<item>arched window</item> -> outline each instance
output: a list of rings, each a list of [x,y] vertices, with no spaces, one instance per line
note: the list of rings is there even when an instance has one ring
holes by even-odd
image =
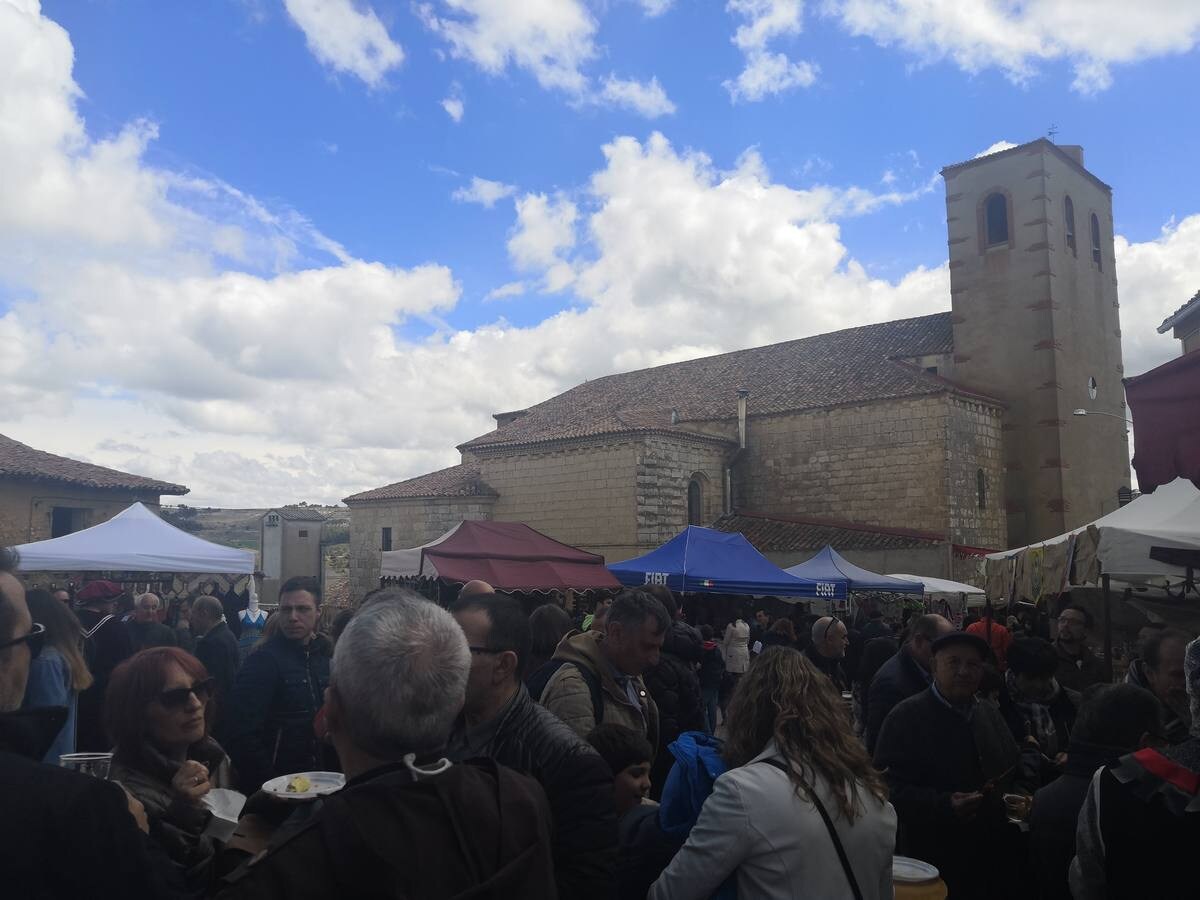
[[[980,510],[986,509],[987,491],[986,476],[981,467],[976,473],[977,505]]]
[[[702,487],[698,479],[693,478],[688,485],[687,497],[688,525],[703,525],[703,498]]]
[[[1101,261],[1100,227],[1097,215],[1093,213],[1091,216],[1091,229],[1092,257],[1097,266],[1102,268]]]
[[[985,204],[985,217],[987,241],[987,246],[1009,243],[1009,228],[1006,196],[1000,193],[993,193],[987,197]]]
[[[1073,254],[1077,254],[1077,250],[1075,229],[1074,208],[1073,202],[1069,196],[1066,196],[1064,203],[1064,215],[1066,227],[1066,244]]]

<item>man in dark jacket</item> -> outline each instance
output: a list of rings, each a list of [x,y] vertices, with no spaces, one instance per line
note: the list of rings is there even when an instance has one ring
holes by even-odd
[[[106,752],[111,749],[111,742],[105,732],[102,720],[103,701],[111,673],[123,661],[133,655],[135,648],[130,634],[116,615],[117,601],[126,594],[121,585],[110,581],[95,581],[85,585],[76,595],[78,605],[77,616],[84,631],[85,654],[93,679],[92,685],[78,696],[76,749],[80,752]]]
[[[1002,717],[990,702],[975,700],[989,648],[983,639],[963,632],[952,632],[933,643],[933,682],[928,689],[899,703],[885,719],[874,754],[874,765],[884,773],[900,826],[897,851],[937,865],[954,899],[1019,897],[1022,889],[1011,881],[1017,870],[1011,858],[1016,849],[1012,844],[1001,794],[1019,763],[1019,750]]]
[[[1035,793],[1029,821],[1030,859],[1039,900],[1071,900],[1068,872],[1075,850],[1076,828],[1080,810],[1095,772],[1102,767],[1114,765],[1120,757],[1147,745],[1158,733],[1161,726],[1161,706],[1151,693],[1131,685],[1097,685],[1087,691],[1080,707],[1061,776]]]
[[[124,623],[129,632],[136,653],[151,647],[166,646],[177,646],[175,631],[159,621],[159,616],[162,605],[161,600],[155,593],[140,594],[135,600],[132,618]]]
[[[900,702],[927,689],[931,681],[932,645],[938,638],[955,630],[953,624],[940,615],[930,614],[915,619],[911,624],[909,641],[877,670],[871,683],[864,715],[865,727],[863,736],[868,752],[873,753],[884,719]]]
[[[228,719],[226,707],[230,701],[239,665],[239,653],[237,640],[226,623],[221,602],[216,597],[205,595],[196,599],[192,606],[189,622],[191,632],[196,638],[194,654],[217,682],[215,697],[217,718],[213,731],[218,740],[223,740]]]
[[[550,840],[551,815],[543,790],[534,780],[487,759],[454,765],[438,757],[464,700],[473,655],[494,655],[481,645],[474,653],[452,616],[436,605],[405,591],[379,594],[359,609],[337,643],[326,710],[329,730],[348,777],[346,788],[329,797],[298,831],[229,877],[224,897],[251,900],[300,900],[331,897],[478,898],[522,898],[548,900],[556,895]]]
[[[999,708],[1022,752],[1026,774],[1040,787],[1059,775],[1076,717],[1076,702],[1069,693],[1058,684],[1054,676],[1058,664],[1056,652],[1050,643],[1040,638],[1022,636],[1014,639],[1008,650],[1007,659],[1008,666],[999,698]]]
[[[705,716],[696,666],[703,658],[703,641],[698,631],[681,620],[679,607],[670,590],[659,587],[653,593],[663,604],[671,620],[664,639],[659,662],[644,673],[643,680],[659,711],[658,745],[651,774],[651,799],[658,800],[673,762],[668,746],[684,731],[705,731]]]
[[[1191,716],[1185,683],[1184,654],[1189,638],[1186,633],[1170,628],[1159,630],[1148,638],[1143,645],[1141,657],[1131,662],[1125,682],[1151,690],[1163,705],[1165,718],[1163,736],[1170,744],[1180,743],[1188,739],[1191,725]]]
[[[522,678],[531,640],[528,620],[517,600],[494,594],[478,594],[456,600],[450,609],[473,651],[463,714],[456,720],[446,755],[456,762],[483,756],[537,780],[545,791],[551,807],[555,875],[560,897],[610,898],[613,891],[617,841],[616,815],[612,804],[613,774],[599,754],[563,722],[531,699]]]
[[[40,761],[66,720],[66,708],[50,707],[19,712],[31,661],[40,651],[44,635],[32,621],[21,582],[13,575],[16,555],[0,546],[0,795],[3,799],[3,813],[0,817],[0,852],[4,861],[0,878],[5,898],[109,897],[157,897],[166,895],[144,834],[147,829],[144,808],[116,784]]]
[[[836,689],[840,692],[850,691],[850,681],[845,670],[844,663],[850,644],[849,632],[846,624],[836,617],[826,616],[818,619],[813,623],[811,631],[811,642],[803,651],[806,658],[833,682]]]
[[[1058,631],[1055,642],[1055,648],[1058,661],[1055,677],[1059,684],[1066,689],[1081,692],[1087,687],[1106,681],[1106,672],[1104,663],[1092,653],[1087,643],[1087,637],[1092,625],[1092,615],[1081,606],[1068,606],[1062,610],[1057,620]]]
[[[246,660],[236,678],[226,721],[228,750],[244,791],[250,793],[274,776],[318,769],[321,756],[313,724],[330,677],[330,643],[316,632],[320,600],[320,586],[314,577],[299,577],[286,580],[281,587],[277,616],[281,617],[279,631]]]

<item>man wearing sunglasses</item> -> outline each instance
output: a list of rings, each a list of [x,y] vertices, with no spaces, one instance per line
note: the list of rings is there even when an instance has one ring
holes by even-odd
[[[849,643],[849,634],[846,624],[836,617],[827,616],[818,619],[812,627],[812,642],[804,652],[809,661],[832,681],[839,692],[848,692],[850,683],[843,668],[843,663]]]
[[[41,625],[32,622],[22,584],[14,575],[16,554],[0,546],[0,796],[3,800],[3,814],[0,818],[0,846],[4,851],[3,894],[7,897],[162,897],[166,893],[150,854],[153,849],[144,836],[147,826],[143,807],[116,784],[40,761],[64,722],[66,709],[53,707],[20,711],[31,660],[40,653],[45,633]]]

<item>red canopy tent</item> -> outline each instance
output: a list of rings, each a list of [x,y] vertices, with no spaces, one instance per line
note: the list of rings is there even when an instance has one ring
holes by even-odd
[[[1142,375],[1124,379],[1127,400],[1134,424],[1134,454],[1132,465],[1137,474],[1139,489],[1146,494],[1178,477],[1187,478],[1200,489],[1200,352],[1192,352],[1155,368]]]
[[[603,557],[554,540],[522,523],[468,520],[460,523],[429,544],[405,550],[387,551],[382,554],[381,578],[439,578],[460,584],[476,579],[485,581],[497,589],[509,591],[619,589],[621,585],[605,566]]]

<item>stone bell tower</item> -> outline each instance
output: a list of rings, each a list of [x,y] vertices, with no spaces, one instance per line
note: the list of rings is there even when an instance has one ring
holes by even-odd
[[[1005,402],[1003,444],[1009,547],[1047,538],[1116,509],[1119,489],[1130,484],[1117,282],[1115,273],[1111,188],[1083,167],[1083,149],[1040,140],[944,168],[951,283],[955,381]],[[1077,408],[1090,411],[1088,416],[1072,415]]]

